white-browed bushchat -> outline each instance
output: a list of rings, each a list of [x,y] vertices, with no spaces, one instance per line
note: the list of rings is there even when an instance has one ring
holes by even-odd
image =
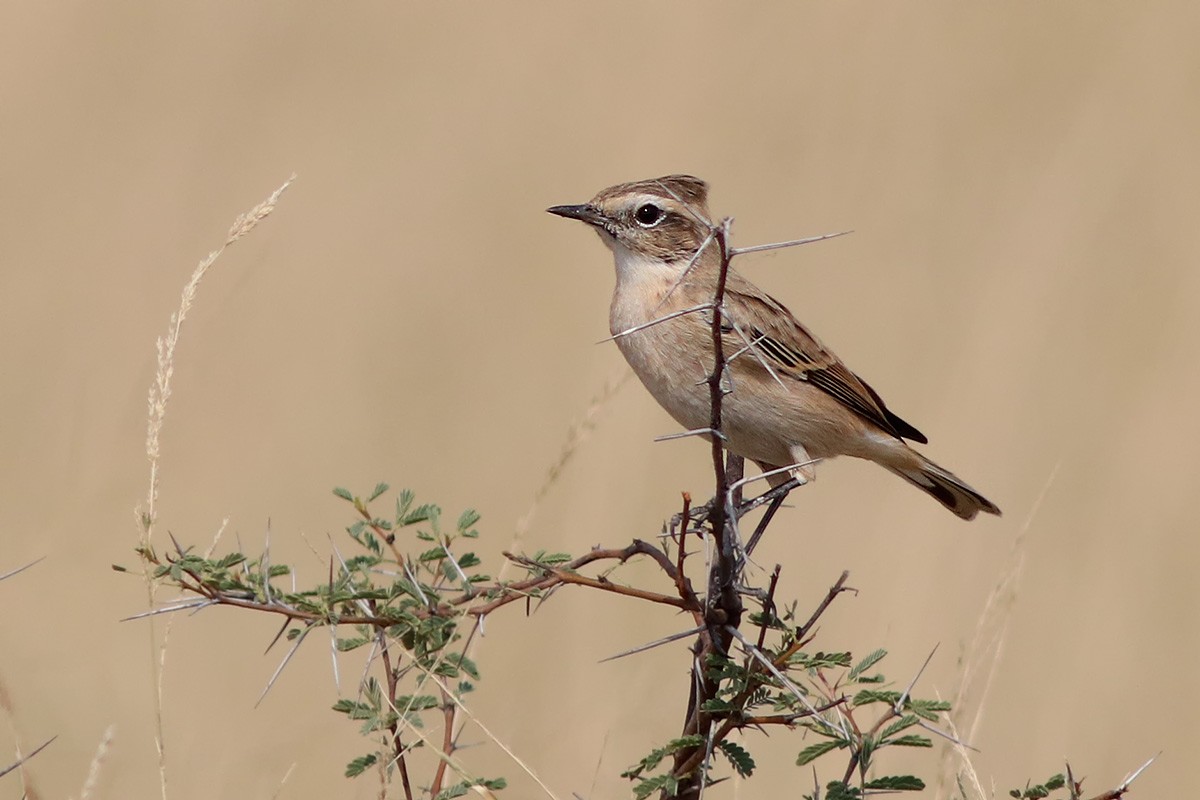
[[[799,464],[793,471],[804,479],[812,478],[814,461],[844,454],[876,462],[926,492],[963,519],[973,519],[979,511],[999,515],[997,507],[957,477],[914,450],[904,440],[926,443],[926,436],[888,409],[879,395],[808,330],[781,304],[730,268],[722,306],[722,345],[727,363],[727,393],[722,400],[722,432],[727,450],[756,462],[765,472]],[[617,274],[610,312],[610,328],[623,355],[647,389],[671,416],[688,430],[707,429],[711,418],[711,395],[706,380],[714,365],[711,309],[722,261],[707,207],[707,184],[686,174],[618,185],[601,191],[588,204],[551,207],[548,212],[589,223],[613,253]],[[775,485],[787,479],[783,474],[772,481]]]

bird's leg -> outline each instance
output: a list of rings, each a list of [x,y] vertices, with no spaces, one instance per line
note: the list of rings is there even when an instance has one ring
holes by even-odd
[[[746,553],[749,557],[753,552],[759,541],[765,532],[774,515],[784,502],[787,492],[784,492],[773,498],[770,503],[747,543],[746,548]]]
[[[739,518],[758,507],[767,503],[773,503],[778,499],[784,498],[794,489],[806,484],[807,480],[798,476],[789,479],[773,487],[763,494],[741,503],[737,508],[737,514]]]

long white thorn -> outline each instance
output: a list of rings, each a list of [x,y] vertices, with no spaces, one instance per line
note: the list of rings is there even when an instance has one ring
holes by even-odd
[[[730,255],[735,256],[755,252],[759,252],[780,249],[822,241],[850,234],[853,230],[848,230],[835,233],[821,235],[794,240],[730,249]]]
[[[689,314],[712,309],[713,307],[712,303],[706,303],[671,313],[642,324],[623,330],[618,333],[604,339],[598,341],[597,344],[601,344],[621,338],[675,318]]]

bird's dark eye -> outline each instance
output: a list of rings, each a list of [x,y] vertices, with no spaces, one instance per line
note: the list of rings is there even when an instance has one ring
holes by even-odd
[[[651,227],[660,222],[664,215],[663,210],[657,206],[651,203],[647,203],[638,207],[635,212],[635,218],[639,224],[645,227]]]

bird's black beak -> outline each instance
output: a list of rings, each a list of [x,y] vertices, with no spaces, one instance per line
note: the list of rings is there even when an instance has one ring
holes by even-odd
[[[603,214],[594,206],[590,204],[582,204],[580,205],[566,205],[556,206],[546,209],[549,213],[566,218],[575,219],[597,227],[604,226],[606,219]]]

